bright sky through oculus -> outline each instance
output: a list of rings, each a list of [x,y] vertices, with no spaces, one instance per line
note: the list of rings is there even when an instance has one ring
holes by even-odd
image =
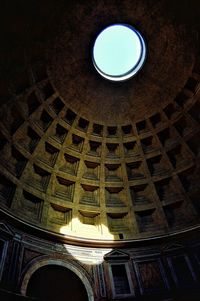
[[[108,79],[115,81],[120,81],[125,80],[131,77],[139,71],[143,64],[145,59],[146,54],[146,50],[144,41],[140,33],[130,26],[125,24],[114,24],[104,29],[97,37],[94,44],[93,51],[93,62],[96,69],[102,76]]]

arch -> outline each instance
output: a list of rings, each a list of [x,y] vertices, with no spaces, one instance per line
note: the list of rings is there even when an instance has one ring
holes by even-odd
[[[88,301],[94,301],[94,294],[90,283],[87,277],[83,272],[83,271],[73,264],[74,263],[64,261],[59,259],[51,259],[43,258],[41,259],[37,259],[37,261],[33,264],[30,267],[26,272],[22,280],[21,289],[21,293],[23,296],[27,296],[26,295],[28,284],[32,276],[39,268],[50,265],[55,265],[63,267],[70,270],[75,273],[84,285],[87,293],[88,299]]]

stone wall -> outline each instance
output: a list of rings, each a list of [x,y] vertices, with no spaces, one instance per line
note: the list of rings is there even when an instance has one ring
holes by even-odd
[[[168,243],[162,243],[154,245],[140,246],[117,248],[100,248],[77,246],[73,246],[39,238],[29,234],[22,232],[2,221],[0,224],[0,254],[1,266],[0,273],[1,289],[2,289],[25,296],[28,284],[31,277],[39,268],[50,265],[56,265],[64,267],[74,273],[80,278],[84,285],[88,295],[89,301],[102,300],[116,300],[121,299],[130,300],[152,300],[163,300],[166,298],[172,298],[169,300],[178,300],[180,294],[182,296],[192,292],[194,296],[200,293],[198,290],[200,278],[200,243],[192,239],[183,241],[175,239]],[[70,287],[70,283],[66,283],[66,287]]]

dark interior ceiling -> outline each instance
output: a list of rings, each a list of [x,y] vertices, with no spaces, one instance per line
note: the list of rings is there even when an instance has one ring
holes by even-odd
[[[200,121],[199,110],[200,58],[199,54],[200,8],[198,1],[161,1],[145,0],[103,1],[66,1],[62,0],[30,1],[5,1],[1,8],[0,94],[1,100],[0,119],[0,165],[1,169],[0,186],[0,207],[21,219],[51,231],[59,233],[64,224],[67,228],[67,234],[90,238],[105,239],[138,239],[171,233],[199,226],[200,213],[199,196],[200,166],[199,161],[200,147],[199,143]],[[115,22],[127,23],[135,26],[144,36],[147,42],[148,54],[146,63],[139,74],[127,82],[113,83],[100,77],[93,67],[90,55],[93,41],[101,29]],[[80,221],[79,230],[84,230],[78,234],[76,220]]]
[[[84,117],[99,122],[114,123],[124,123],[124,120],[138,120],[153,113],[159,105],[165,106],[183,87],[193,67],[197,52],[197,42],[196,29],[200,28],[198,16],[200,9],[197,1],[122,1],[100,1],[91,1],[87,3],[83,1],[51,1],[6,1],[1,12],[1,78],[1,103],[6,102],[27,86],[27,66],[37,59],[46,60],[50,76],[56,88],[64,99],[76,112],[80,112]],[[138,76],[129,81],[116,85],[101,79],[96,73],[92,65],[90,55],[92,43],[97,33],[107,25],[116,22],[123,22],[133,24],[142,32],[147,41],[148,51],[147,63]]]

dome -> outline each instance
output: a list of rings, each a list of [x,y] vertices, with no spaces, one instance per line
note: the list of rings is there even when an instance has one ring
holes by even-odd
[[[16,220],[21,227],[33,228],[68,241],[90,242],[110,244],[120,241],[124,242],[149,240],[185,232],[199,227],[200,206],[199,201],[199,142],[200,98],[199,89],[200,75],[198,31],[190,19],[175,18],[174,13],[167,1],[140,1],[123,0],[123,6],[117,1],[104,2],[91,0],[88,4],[78,1],[53,5],[41,6],[37,17],[25,5],[20,17],[15,16],[17,26],[11,30],[10,39],[5,39],[2,51],[2,97],[0,129],[1,152],[0,169],[0,203],[1,211],[12,220]],[[116,82],[107,81],[98,74],[93,65],[91,52],[96,36],[106,27],[116,23],[130,24],[138,30],[145,39],[147,46],[146,62],[140,71],[128,81]],[[11,21],[14,13],[12,11],[7,22]],[[43,20],[44,11],[47,19]]]

